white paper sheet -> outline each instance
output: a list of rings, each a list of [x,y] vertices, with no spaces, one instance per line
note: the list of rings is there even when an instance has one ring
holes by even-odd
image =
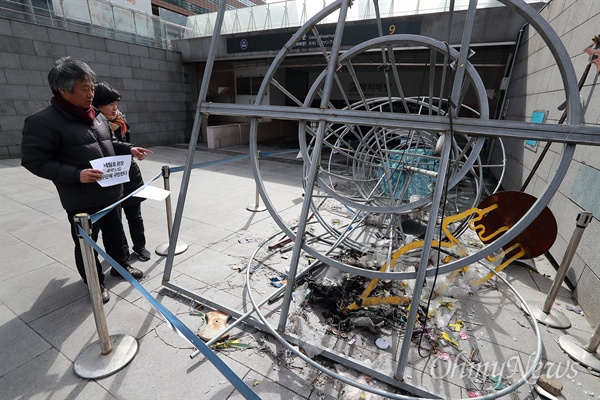
[[[104,174],[102,179],[96,182],[101,186],[107,187],[126,182],[129,182],[129,171],[132,159],[131,155],[127,155],[123,156],[113,156],[96,159],[90,161],[92,168],[101,170]]]
[[[139,192],[132,197],[139,197],[153,200],[160,201],[164,200],[171,192],[157,187],[151,186],[147,186]]]

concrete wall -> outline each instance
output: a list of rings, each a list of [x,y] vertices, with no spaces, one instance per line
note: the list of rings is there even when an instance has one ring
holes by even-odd
[[[207,147],[210,149],[214,149],[250,143],[250,123],[244,123],[234,123],[219,125],[213,125],[205,127]],[[257,140],[260,141],[272,140],[284,137],[295,125],[286,121],[278,120],[270,120],[272,121],[259,122],[257,133]]]
[[[26,116],[46,106],[52,96],[47,81],[47,75],[55,59],[66,56],[82,60],[89,64],[99,77],[120,91],[122,95],[121,108],[132,127],[132,140],[137,144],[146,146],[186,142],[190,135],[197,97],[194,67],[182,63],[181,55],[177,52],[154,48],[18,21],[0,18],[0,158],[20,157],[21,130]]]
[[[550,252],[555,261],[560,264],[573,233],[577,216],[582,211],[592,212],[594,217],[584,234],[566,278],[575,288],[575,296],[594,326],[600,319],[600,220],[600,147],[590,146],[577,146],[574,159],[564,180],[550,205],[559,227],[558,236]],[[542,39],[533,29],[527,28],[518,56],[508,94],[509,103],[507,119],[529,121],[534,110],[548,110],[546,124],[557,124],[563,112],[557,108],[565,101],[565,95],[555,62]],[[553,0],[540,13],[559,35],[571,58],[579,81],[582,76],[590,57],[582,51],[592,43],[592,38],[600,33],[600,0]],[[521,140],[505,141],[508,155],[507,172],[503,187],[508,190],[520,190],[546,143],[539,143],[534,151]],[[584,109],[584,124],[598,126],[600,135],[600,89],[596,65],[592,66],[581,92]],[[555,143],[551,147],[540,167],[526,189],[529,194],[539,195],[554,174],[563,146]]]

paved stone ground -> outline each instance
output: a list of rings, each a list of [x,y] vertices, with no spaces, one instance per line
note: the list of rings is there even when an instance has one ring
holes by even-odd
[[[73,362],[86,346],[98,339],[87,289],[76,272],[68,223],[53,185],[21,168],[19,159],[0,160],[0,399],[171,399],[188,398],[211,399],[237,399],[243,397],[203,355],[190,360],[193,347],[174,333],[145,298],[127,282],[107,275],[106,283],[111,292],[111,301],[104,307],[110,335],[125,334],[137,338],[140,347],[132,362],[119,372],[100,380],[81,380],[73,371]],[[175,257],[168,284],[187,289],[207,300],[201,312],[208,312],[210,302],[244,312],[251,309],[246,295],[245,274],[238,270],[250,260],[260,243],[280,230],[267,212],[249,212],[246,208],[255,205],[255,185],[248,159],[193,169],[178,240],[188,249]],[[361,398],[355,389],[342,382],[335,382],[284,348],[273,336],[246,324],[232,329],[230,338],[253,347],[218,349],[217,354],[262,399],[282,399]],[[536,346],[533,326],[520,309],[515,296],[501,282],[463,300],[460,311],[470,330],[471,344],[478,346],[481,362],[505,364],[504,377],[516,359],[525,364]],[[542,360],[546,369],[554,367],[562,373],[563,393],[567,399],[600,398],[600,378],[568,358],[556,343],[561,335],[571,335],[588,342],[592,329],[584,316],[566,309],[567,305],[576,307],[566,286],[562,288],[555,304],[573,323],[568,331],[539,326],[543,342]],[[360,364],[385,371],[393,368],[391,353],[399,346],[389,328],[378,332],[393,344],[386,353],[374,347],[371,332],[361,332],[352,344],[345,338],[324,334],[316,311],[308,316],[301,339],[305,345],[318,341],[332,351],[360,359]],[[299,214],[302,201],[302,168],[291,153],[282,157],[261,160],[261,173],[271,200],[286,223],[293,224]],[[203,319],[189,312],[203,306],[199,302],[169,289],[163,283],[166,258],[153,253],[152,259],[146,263],[132,256],[132,264],[147,273],[140,284],[193,331],[200,329]],[[466,382],[448,374],[434,380],[432,366],[444,367],[440,360],[410,354],[405,383],[421,387],[443,398],[468,398],[467,386],[479,382]],[[534,260],[539,274],[516,264],[505,269],[505,277],[528,302],[543,302],[556,272],[544,257]],[[168,242],[165,203],[149,200],[142,203],[149,250]],[[186,147],[154,147],[155,155],[139,164],[147,181],[160,174],[162,165],[181,166],[186,162]],[[247,153],[248,148],[243,146],[220,152],[196,151],[195,164],[216,161]],[[252,291],[260,299],[270,292],[268,268],[254,270]],[[351,381],[370,381],[362,374],[317,357]],[[540,398],[527,383],[505,398]],[[170,180],[174,213],[182,174],[173,173]],[[276,325],[279,303],[267,307],[267,318]],[[286,258],[278,254],[275,268],[286,269]],[[162,188],[161,177],[151,184]],[[370,382],[385,390],[384,383]]]

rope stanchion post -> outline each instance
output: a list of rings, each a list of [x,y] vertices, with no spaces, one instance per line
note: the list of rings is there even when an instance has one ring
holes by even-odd
[[[169,239],[171,238],[173,222],[172,216],[171,197],[170,193],[165,200],[166,209],[167,225]],[[170,192],[170,167],[165,164],[162,168],[162,172],[164,183],[164,189]],[[155,249],[156,254],[163,256],[167,256],[170,242],[165,243],[161,244]],[[188,249],[188,244],[178,241],[175,246],[175,250],[174,254],[176,255],[180,254],[184,252]]]
[[[559,345],[563,351],[565,351],[569,356],[577,361],[581,364],[596,371],[600,371],[600,355],[598,354],[598,350],[600,343],[600,321],[596,326],[594,333],[587,344],[585,344],[578,339],[567,335],[564,335],[559,338]]]
[[[258,187],[256,187],[255,198],[255,204],[250,206],[245,207],[247,210],[253,212],[262,212],[266,210],[268,208],[264,207],[260,207],[260,200],[259,191]],[[257,151],[257,166],[259,166],[261,155],[261,150]]]
[[[137,354],[138,344],[134,337],[127,335],[119,335],[109,336],[107,323],[103,308],[98,275],[96,271],[96,267],[93,250],[78,230],[79,242],[82,253],[87,283],[90,295],[96,327],[99,339],[86,347],[77,357],[74,362],[74,372],[83,379],[96,379],[112,375],[126,366]],[[76,214],[75,219],[77,224],[85,234],[89,237],[91,230],[89,214]]]
[[[571,324],[568,318],[562,313],[552,308],[558,293],[566,276],[567,272],[585,229],[589,224],[592,218],[592,214],[588,212],[583,212],[578,215],[576,222],[576,227],[573,233],[558,270],[552,286],[549,292],[544,304],[541,308],[537,306],[532,306],[531,308],[534,316],[538,322],[554,328],[565,329],[569,328]]]
[[[577,361],[581,364],[596,371],[600,371],[600,356],[597,352],[600,344],[600,323],[598,323],[592,336],[587,344],[576,338],[566,335],[560,337],[558,343],[562,350],[566,352],[569,356]],[[542,309],[542,312],[549,312],[564,277],[577,247],[585,229],[589,224],[592,218],[592,214],[588,212],[583,212],[578,215],[576,228],[569,244],[553,285]]]

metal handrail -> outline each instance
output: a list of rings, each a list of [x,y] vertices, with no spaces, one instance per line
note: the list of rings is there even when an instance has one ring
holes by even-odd
[[[171,40],[180,39],[188,35],[189,28],[166,21],[156,16],[101,0],[94,1],[94,9],[105,11],[100,14],[93,14],[90,2],[86,0],[85,5],[78,3],[76,9],[62,8],[56,10],[53,2],[48,2],[46,7],[34,6],[29,0],[4,0],[0,5],[0,18],[19,20],[40,25],[53,27],[103,37],[165,49],[171,49]]]
[[[296,28],[306,23],[308,18],[335,1],[333,0],[282,0],[259,5],[225,10],[224,22],[221,28],[221,35],[233,34],[285,28]],[[449,12],[451,0],[429,0],[425,2],[400,0],[378,0],[382,18]],[[189,29],[185,38],[204,37],[212,36],[217,16],[216,12],[194,15],[187,17],[187,25]],[[375,19],[374,0],[354,0],[346,21],[354,21]],[[502,3],[497,0],[479,0],[476,8],[504,7]],[[467,10],[469,0],[455,0],[454,11]],[[326,18],[322,23],[334,23],[337,19],[337,12]],[[550,0],[523,0],[527,3],[546,2]]]
[[[140,44],[167,49],[171,49],[171,40],[211,36],[215,25],[216,12],[187,16],[187,26],[172,23],[155,16],[132,9],[119,6],[103,0],[95,0],[94,4],[109,8],[113,15],[106,19],[92,18],[89,0],[85,0],[87,8],[77,4],[78,19],[65,17],[65,10],[54,10],[52,1],[47,8],[35,6],[28,0],[4,0],[0,5],[0,17],[26,21],[38,24]],[[285,28],[298,27],[305,23],[311,8],[322,2],[303,0],[281,0],[283,1],[226,10],[221,35]],[[382,17],[386,18],[407,15],[416,15],[448,11],[449,0],[440,0],[423,3],[408,3],[400,1],[388,0],[379,2],[384,4]],[[373,0],[355,0],[352,13],[348,15],[348,20],[374,19]],[[134,27],[130,31],[118,29],[115,21],[127,14],[132,15],[129,20],[119,21]],[[497,0],[480,0],[478,8],[502,6]],[[465,0],[458,0],[455,9],[466,9]],[[322,0],[323,8],[334,0]],[[145,22],[145,27],[138,27],[137,21]],[[525,0],[526,3],[539,2],[540,0]],[[333,15],[330,20],[334,22],[337,16]],[[151,24],[151,35],[148,28]],[[87,11],[87,15],[80,14]]]

